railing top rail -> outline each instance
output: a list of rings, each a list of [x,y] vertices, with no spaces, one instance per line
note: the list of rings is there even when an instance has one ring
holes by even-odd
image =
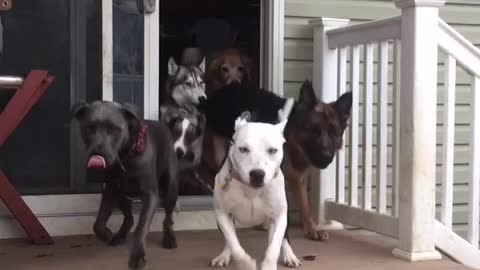
[[[331,49],[348,46],[349,45],[357,45],[384,40],[395,39],[400,38],[401,32],[401,16],[391,18],[356,24],[338,28],[327,31],[329,47]]]
[[[439,31],[440,29],[438,45],[441,49],[447,53],[451,55],[465,68],[471,73],[480,78],[480,50],[476,47],[453,28],[441,19],[439,19]]]

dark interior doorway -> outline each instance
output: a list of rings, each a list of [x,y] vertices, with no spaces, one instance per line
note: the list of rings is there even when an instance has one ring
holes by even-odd
[[[174,57],[177,61],[185,47],[200,47],[207,57],[216,50],[233,47],[243,50],[255,63],[253,77],[259,79],[260,48],[261,18],[260,0],[166,0],[160,0],[160,29],[161,33],[160,46],[160,72],[161,84],[167,77],[167,64],[170,57]]]
[[[260,0],[160,0],[160,85],[163,86],[168,74],[168,62],[171,56],[178,63],[185,48],[194,47],[200,48],[208,60],[209,56],[216,51],[228,48],[237,48],[246,53],[253,63],[251,75],[254,83],[258,84],[259,73],[260,69],[261,15]],[[204,195],[205,190],[197,186],[191,174],[180,174],[180,195]]]

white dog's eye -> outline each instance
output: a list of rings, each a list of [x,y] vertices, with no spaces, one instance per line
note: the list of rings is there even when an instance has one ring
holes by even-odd
[[[246,147],[239,147],[239,151],[244,154],[248,153],[251,151]]]
[[[267,150],[268,154],[272,155],[276,153],[277,153],[278,149],[271,147],[273,148],[268,148]]]

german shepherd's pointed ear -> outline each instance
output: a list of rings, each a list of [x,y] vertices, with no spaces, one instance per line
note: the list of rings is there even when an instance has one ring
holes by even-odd
[[[302,85],[300,91],[298,103],[306,107],[307,108],[311,108],[315,106],[317,102],[317,98],[311,82],[307,80],[305,80]]]
[[[334,106],[335,109],[342,121],[342,125],[345,127],[351,113],[352,101],[352,92],[346,92],[335,101]]]
[[[89,107],[89,103],[83,102],[79,102],[73,106],[71,111],[73,118],[78,120],[80,121],[84,118],[85,114]]]

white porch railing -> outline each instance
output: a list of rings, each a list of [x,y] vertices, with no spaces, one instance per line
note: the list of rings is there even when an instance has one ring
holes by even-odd
[[[480,51],[438,17],[438,9],[444,4],[444,0],[394,0],[396,6],[402,10],[401,16],[354,25],[348,25],[348,20],[323,18],[311,21],[314,30],[314,52],[313,83],[319,97],[325,101],[333,101],[345,91],[353,91],[353,101],[350,125],[347,131],[346,147],[339,152],[335,161],[327,169],[320,172],[320,183],[317,190],[319,200],[316,206],[320,226],[328,226],[332,224],[347,224],[373,231],[398,239],[398,248],[393,251],[393,255],[412,261],[436,259],[441,257],[436,247],[464,264],[480,269],[480,253],[478,249],[480,216]],[[468,236],[466,241],[452,230],[453,211],[455,109],[456,72],[457,62],[471,77],[471,147],[468,210]],[[444,105],[441,180],[441,219],[437,221],[435,215],[436,170],[437,90],[438,48],[447,55],[444,66],[445,84]]]

